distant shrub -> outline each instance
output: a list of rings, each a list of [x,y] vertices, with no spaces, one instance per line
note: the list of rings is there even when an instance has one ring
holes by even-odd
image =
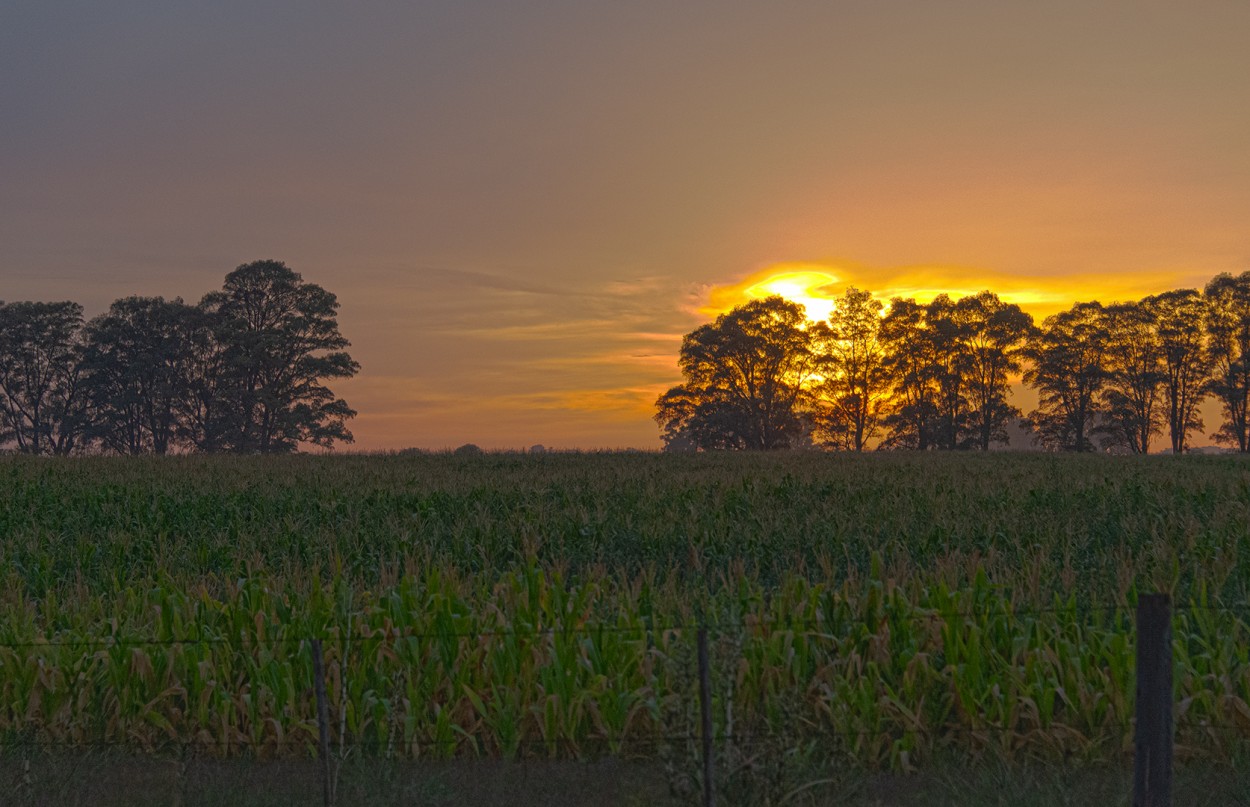
[[[469,443],[460,446],[453,451],[454,455],[479,455],[483,453],[483,450],[476,444]]]

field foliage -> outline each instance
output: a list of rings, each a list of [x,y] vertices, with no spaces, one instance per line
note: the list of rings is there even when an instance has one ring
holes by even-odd
[[[905,770],[950,754],[1025,760],[1123,760],[1130,751],[1133,692],[1132,606],[1139,591],[1173,593],[1179,757],[1232,760],[1250,736],[1250,550],[1250,466],[1244,458],[914,454],[861,456],[797,454],[670,456],[639,454],[110,459],[5,458],[0,464],[0,570],[0,740],[12,745],[117,743],[145,750],[190,743],[210,754],[277,756],[310,754],[317,737],[308,638],[326,641],[334,745],[342,753],[398,757],[658,755],[671,762],[679,791],[697,732],[694,627],[707,624],[712,638],[716,723],[726,776],[759,782],[808,757]]]

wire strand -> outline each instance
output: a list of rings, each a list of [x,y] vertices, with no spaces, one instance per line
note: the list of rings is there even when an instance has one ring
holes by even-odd
[[[776,632],[803,630],[810,636],[827,635],[818,631],[853,624],[867,624],[867,620],[834,618],[777,618],[718,620],[630,625],[587,623],[545,627],[515,626],[466,630],[411,631],[379,628],[367,634],[345,635],[333,631],[315,635],[258,637],[249,635],[154,638],[138,636],[62,637],[0,641],[2,648],[165,646],[194,645],[256,645],[303,644],[311,641],[356,643],[405,639],[439,640],[456,639],[513,638],[521,639],[602,634],[634,635],[640,639],[657,634],[682,633],[704,629],[718,633],[764,630]],[[1033,617],[1056,613],[1099,614],[1126,618],[1132,615],[1132,607],[1116,604],[1062,605],[1027,609],[1001,608],[920,611],[903,615],[885,613],[873,616],[873,621],[902,618],[916,622],[1004,617]],[[1239,614],[1250,613],[1250,606],[1197,604],[1173,605],[1173,611],[1198,611]]]

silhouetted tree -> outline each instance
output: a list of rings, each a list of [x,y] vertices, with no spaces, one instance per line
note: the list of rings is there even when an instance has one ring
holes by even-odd
[[[1020,416],[1020,410],[1007,402],[1010,375],[1021,371],[1024,350],[1034,331],[1033,319],[1017,305],[1004,303],[998,296],[988,291],[965,297],[955,303],[954,316],[958,323],[957,332],[962,342],[962,367],[966,379],[961,386],[966,390],[969,412],[966,419],[972,445],[987,452],[991,444],[1007,442],[1006,426],[1009,421]]]
[[[745,422],[746,418],[740,407],[725,394],[714,393],[710,390],[699,390],[684,384],[672,388],[660,396],[656,403],[657,410],[655,418],[661,427],[661,435],[666,451],[679,452],[706,450],[746,450],[757,447],[749,444],[749,429]]]
[[[233,378],[228,370],[226,345],[218,339],[225,333],[218,308],[219,301],[207,299],[186,312],[184,371],[185,392],[178,402],[177,435],[179,441],[198,452],[209,453],[224,451],[229,448],[228,439],[231,435],[231,418],[237,411],[231,398]]]
[[[17,302],[0,305],[0,419],[4,424],[3,432],[21,453],[68,455],[78,447],[85,424],[85,406],[80,383],[80,333],[82,325],[82,307],[76,303]]]
[[[1098,408],[1099,397],[1106,379],[1104,364],[1109,338],[1102,306],[1096,302],[1085,302],[1047,318],[1026,353],[1031,365],[1024,374],[1024,381],[1039,391],[1039,407],[1028,415],[1042,445],[1052,450],[1088,451],[1093,448],[1090,433]]]
[[[179,415],[187,395],[192,321],[199,313],[180,299],[129,297],[113,302],[108,312],[90,321],[85,328],[83,356],[84,389],[92,411],[88,435],[113,452],[128,454],[152,453],[167,454],[174,446],[179,430]]]
[[[1105,423],[1097,428],[1106,436],[1104,446],[1124,446],[1134,453],[1149,454],[1151,438],[1162,430],[1163,421],[1161,388],[1164,379],[1162,350],[1153,309],[1136,301],[1105,306],[1104,315],[1109,339],[1104,363],[1106,374],[1102,398]]]
[[[1207,302],[1206,325],[1210,374],[1209,391],[1221,401],[1225,421],[1213,437],[1219,443],[1235,446],[1242,453],[1250,452],[1250,425],[1247,420],[1250,409],[1250,271],[1237,276],[1222,273],[1209,282],[1204,292]]]
[[[823,410],[819,419],[821,430],[828,443],[836,447],[862,452],[868,441],[876,435],[883,404],[889,393],[889,378],[884,364],[885,352],[880,337],[882,304],[869,293],[850,286],[836,302],[828,321],[829,329],[821,347],[821,372],[825,378],[819,389]]]
[[[353,438],[345,422],[356,414],[322,382],[327,379],[352,377],[360,368],[343,349],[350,344],[338,331],[336,296],[317,285],[305,282],[300,275],[278,261],[262,260],[240,266],[226,277],[223,290],[206,296],[200,308],[215,320],[215,336],[220,355],[221,376],[216,379],[212,411],[206,415],[206,444],[237,452],[268,453],[293,451],[301,442],[327,447],[335,441],[351,442]]]
[[[970,362],[966,344],[968,333],[967,325],[959,315],[955,304],[947,294],[940,294],[926,306],[926,321],[931,332],[935,358],[934,376],[937,383],[936,409],[937,413],[934,429],[935,443],[938,447],[950,450],[958,449],[968,422],[967,384]]]
[[[927,307],[911,299],[893,298],[880,324],[879,338],[884,350],[883,364],[891,385],[892,395],[889,410],[882,420],[888,432],[884,442],[885,446],[926,450],[932,446],[934,426],[937,416],[937,337],[927,320]]]
[[[805,388],[818,363],[812,348],[813,335],[801,306],[775,296],[744,304],[684,336],[678,363],[687,381],[658,398],[656,418],[667,446],[676,447],[685,442],[699,449],[729,449],[774,450],[800,444],[808,430],[804,422]]]
[[[1190,432],[1203,427],[1197,410],[1206,393],[1209,374],[1205,361],[1204,325],[1208,318],[1206,301],[1196,289],[1180,289],[1145,298],[1142,303],[1153,315],[1163,358],[1166,416],[1172,451],[1179,454],[1186,449]]]

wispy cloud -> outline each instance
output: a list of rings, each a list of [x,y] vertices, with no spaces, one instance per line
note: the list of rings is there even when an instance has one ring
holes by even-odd
[[[676,357],[682,336],[702,318],[681,307],[688,283],[658,276],[601,280],[586,278],[570,281],[565,288],[514,282],[480,272],[448,271],[425,274],[419,282],[401,283],[388,300],[397,337],[415,320],[427,336],[407,361],[394,361],[342,386],[344,395],[361,413],[355,427],[362,447],[383,446],[392,434],[407,434],[418,444],[438,446],[459,440],[515,446],[528,439],[556,443],[552,429],[561,434],[602,435],[600,445],[657,446],[659,433],[651,419],[655,398],[680,378]],[[427,280],[438,287],[439,306],[419,298]],[[505,426],[514,431],[511,443],[502,436]]]
[[[427,288],[432,285],[448,286],[556,297],[577,296],[577,292],[556,286],[538,283],[522,278],[512,277],[479,271],[442,267],[420,267],[411,273],[421,281],[411,285],[417,288]]]

